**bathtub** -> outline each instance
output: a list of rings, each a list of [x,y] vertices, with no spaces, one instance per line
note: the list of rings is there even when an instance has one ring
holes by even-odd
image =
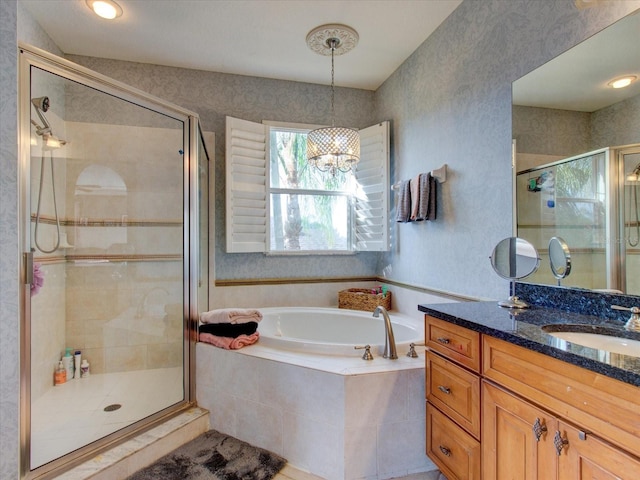
[[[425,420],[425,372],[424,347],[417,347],[419,358],[406,357],[410,342],[423,343],[423,328],[421,320],[398,314],[390,314],[398,349],[398,360],[382,359],[384,344],[383,318],[373,318],[371,312],[331,308],[288,307],[284,308],[260,308],[263,318],[259,325],[260,338],[257,343],[237,350],[224,350],[198,341],[196,348],[196,400],[200,406],[210,411],[210,427],[287,458],[290,465],[328,480],[385,480],[436,469],[426,455]],[[363,361],[363,350],[354,350],[354,345],[372,345],[373,361]]]
[[[375,318],[371,312],[332,308],[280,307],[278,308],[261,308],[263,318],[259,325],[260,343],[265,346],[281,349],[312,353],[353,356],[359,354],[353,347],[370,345],[372,353],[381,355],[384,349],[385,333],[383,317]],[[417,325],[415,320],[404,315],[389,313],[398,351],[407,351],[410,343],[423,344],[423,325]]]

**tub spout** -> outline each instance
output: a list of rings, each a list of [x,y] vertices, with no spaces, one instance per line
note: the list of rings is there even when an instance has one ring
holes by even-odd
[[[392,326],[390,318],[386,309],[382,306],[377,306],[373,313],[373,317],[378,318],[380,313],[382,313],[384,321],[385,329],[385,345],[383,355],[384,358],[394,359],[398,358],[396,349],[396,345]]]

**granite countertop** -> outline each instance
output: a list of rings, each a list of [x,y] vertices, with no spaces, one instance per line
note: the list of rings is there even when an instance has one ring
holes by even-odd
[[[597,333],[600,328],[613,331],[618,336],[640,341],[640,333],[624,331],[624,322],[543,307],[532,307],[528,309],[510,309],[498,307],[497,302],[463,302],[439,304],[418,305],[418,310],[432,316],[483,334],[489,335],[607,376],[640,387],[640,358],[591,348],[561,340],[545,332],[542,327],[546,325],[559,325],[556,329],[561,330],[563,325],[583,324],[582,330]]]

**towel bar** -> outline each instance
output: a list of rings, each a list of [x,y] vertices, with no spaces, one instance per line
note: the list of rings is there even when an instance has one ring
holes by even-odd
[[[440,168],[432,170],[430,173],[432,177],[433,177],[440,183],[445,183],[447,175],[447,164],[443,164]],[[401,182],[397,182],[391,186],[391,190],[397,190],[401,184]]]

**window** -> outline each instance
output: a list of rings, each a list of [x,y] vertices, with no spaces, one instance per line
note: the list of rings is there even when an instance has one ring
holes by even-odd
[[[388,249],[388,121],[361,131],[361,158],[354,173],[338,174],[335,178],[309,167],[306,162],[306,129],[293,126],[265,125],[227,117],[226,138],[227,151],[226,198],[227,252],[303,253],[329,253],[361,251],[379,251]]]

